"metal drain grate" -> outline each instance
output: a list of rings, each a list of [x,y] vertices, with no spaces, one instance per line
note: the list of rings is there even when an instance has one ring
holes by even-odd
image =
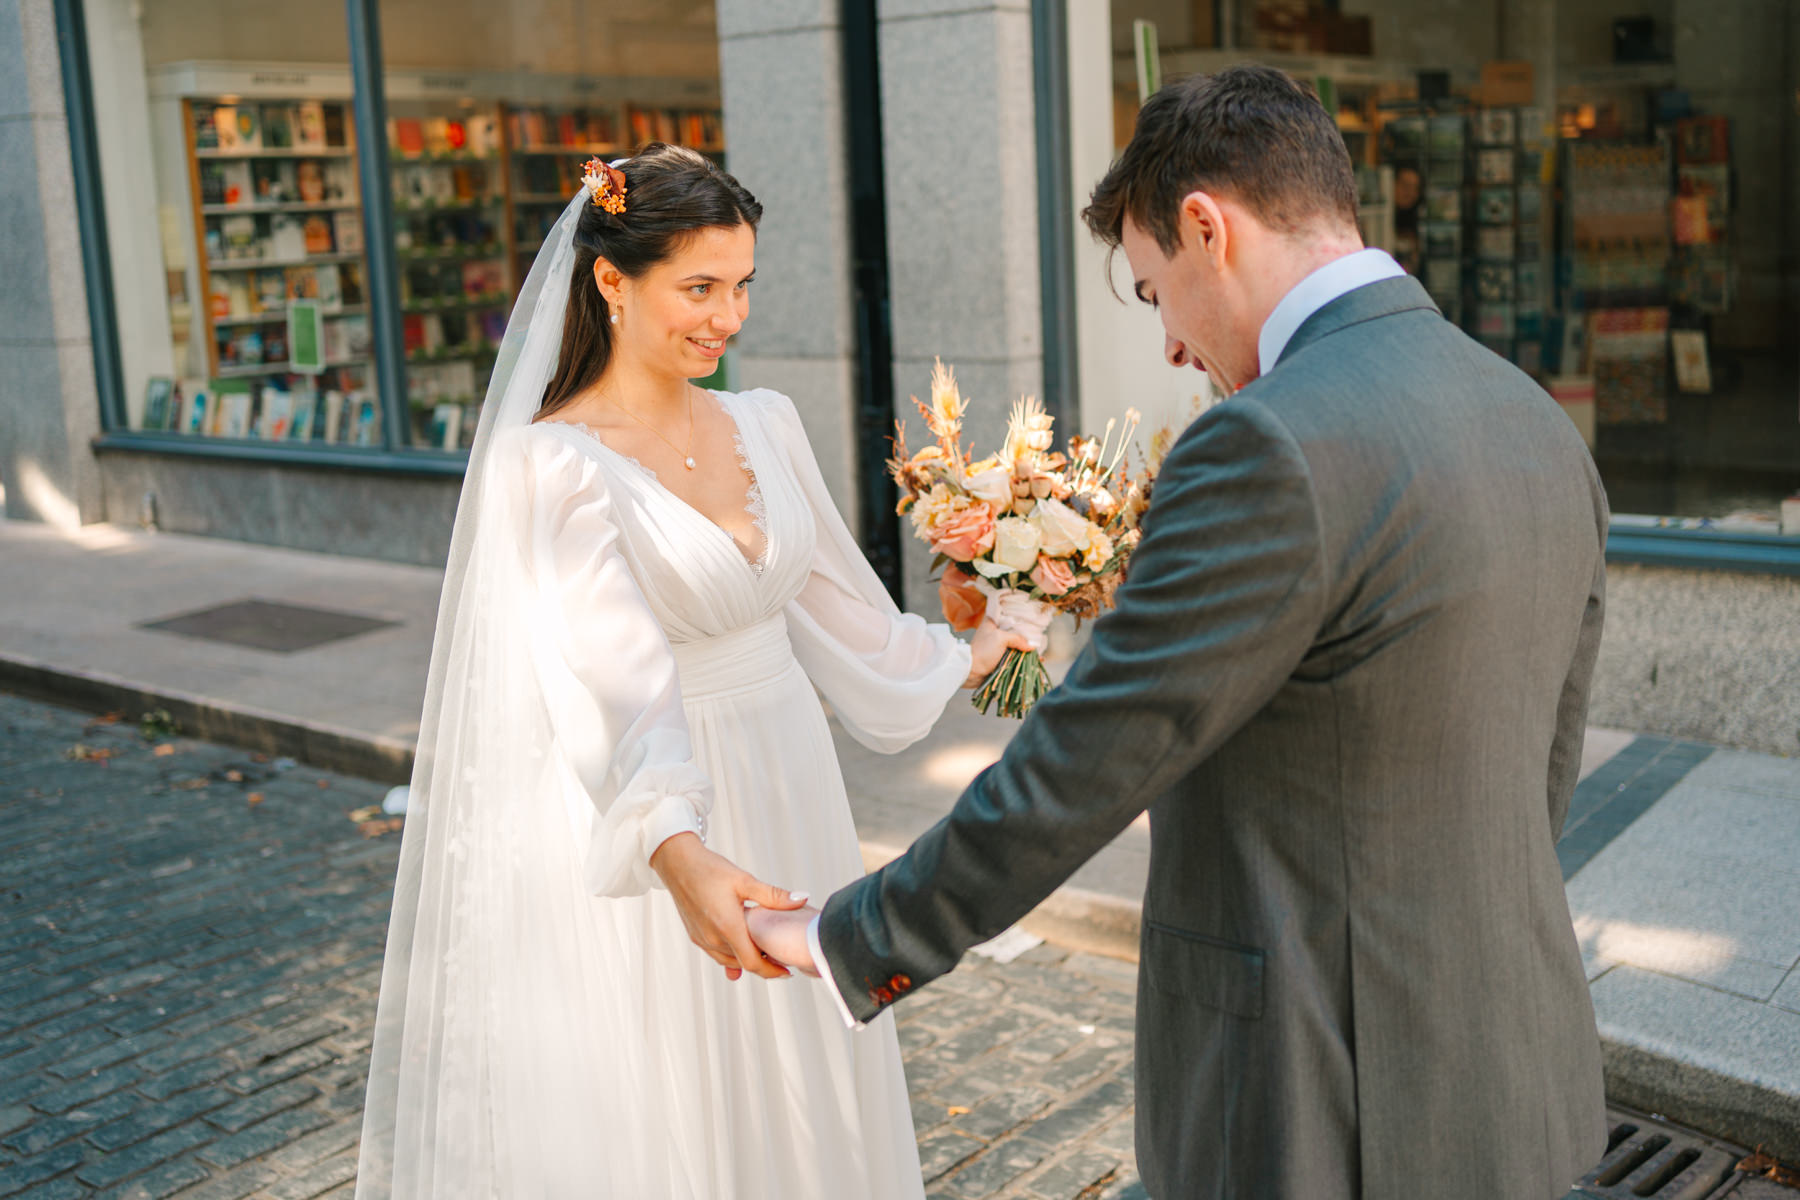
[[[142,628],[289,654],[377,629],[393,626],[398,622],[331,610],[251,599],[142,624]]]
[[[1738,1178],[1735,1167],[1748,1151],[1628,1110],[1608,1109],[1608,1150],[1598,1166],[1579,1182],[1568,1200],[1703,1200],[1730,1191]]]

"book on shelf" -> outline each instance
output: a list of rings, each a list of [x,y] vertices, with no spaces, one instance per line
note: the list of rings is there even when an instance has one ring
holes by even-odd
[[[372,446],[380,443],[380,421],[379,410],[374,398],[359,390],[354,392],[353,419],[350,441],[359,446]]]
[[[498,118],[491,112],[471,115],[466,121],[467,150],[476,157],[490,157],[498,154],[501,147]]]
[[[332,159],[325,162],[324,170],[324,201],[333,203],[354,201],[358,198],[355,171],[349,159]]]
[[[255,193],[255,187],[252,176],[251,165],[248,161],[238,160],[218,164],[220,204],[240,205],[252,203]]]
[[[1713,391],[1709,355],[1705,331],[1695,329],[1683,329],[1670,332],[1670,339],[1677,387],[1684,393],[1703,394]]]
[[[246,380],[223,380],[214,386],[218,401],[216,416],[208,432],[216,436],[245,439],[250,434],[253,397],[250,383]]]
[[[305,217],[302,223],[302,229],[305,253],[309,255],[320,255],[331,254],[334,249],[332,238],[332,223],[328,216],[314,213]]]
[[[139,427],[146,430],[161,430],[167,428],[170,418],[170,409],[175,390],[175,382],[171,377],[153,376],[147,381],[145,399]]]
[[[294,127],[294,143],[297,148],[312,149],[323,149],[326,145],[324,107],[318,100],[301,101],[295,108]]]
[[[182,410],[179,421],[175,428],[178,432],[197,435],[203,432],[211,405],[212,392],[202,379],[183,380],[182,390],[183,396]]]
[[[292,440],[307,441],[312,439],[320,399],[318,391],[310,382],[300,381],[292,390],[292,415],[289,436]]]
[[[1484,305],[1503,303],[1510,304],[1514,298],[1514,271],[1512,263],[1485,262],[1478,265],[1475,273],[1477,301]]]
[[[460,441],[463,410],[459,404],[443,403],[434,407],[428,433],[429,442],[435,448],[449,450],[456,449]]]
[[[1515,218],[1514,191],[1509,187],[1485,187],[1480,190],[1477,200],[1477,214],[1479,223],[1487,225],[1511,225]]]
[[[338,264],[323,264],[312,268],[315,280],[316,297],[322,309],[328,312],[334,311],[342,307],[342,277]]]
[[[295,178],[295,193],[300,202],[311,204],[323,203],[326,197],[324,171],[320,162],[314,159],[304,159],[294,164]]]
[[[360,262],[339,263],[341,302],[347,306],[360,305],[364,303],[364,295],[362,267]]]
[[[290,432],[293,409],[293,398],[286,388],[268,384],[261,389],[261,412],[256,424],[256,435],[265,440],[285,440]]]
[[[295,131],[294,127],[295,119],[292,106],[285,104],[266,104],[261,107],[262,123],[262,145],[268,149],[288,149],[294,147]]]
[[[436,156],[448,155],[456,148],[453,144],[450,133],[451,122],[447,118],[433,117],[421,121],[425,153]]]
[[[280,260],[292,260],[304,258],[307,253],[307,236],[304,224],[296,217],[286,214],[274,214],[270,219],[270,229],[267,256]]]
[[[262,242],[258,234],[256,219],[249,215],[235,215],[222,218],[220,228],[224,258],[231,261],[253,260],[263,256]]]
[[[264,148],[260,107],[254,104],[239,104],[230,108],[231,118],[229,124],[232,131],[230,149],[246,152],[258,151]],[[225,148],[223,133],[221,129],[221,149]],[[220,109],[221,115],[227,110]]]
[[[219,135],[215,120],[215,105],[195,100],[191,107],[194,137],[194,146],[197,151],[217,150],[219,146]]]
[[[425,151],[425,136],[423,124],[418,118],[395,118],[390,120],[390,143],[395,152],[403,157],[412,158],[420,157]]]
[[[322,439],[328,443],[338,443],[341,439],[345,401],[344,393],[335,389],[328,389],[323,392],[320,405],[322,420],[319,426]]]
[[[251,293],[250,315],[283,310],[290,293],[284,271],[280,269],[266,269],[246,273],[246,285]]]
[[[482,310],[478,315],[480,328],[485,341],[492,345],[499,345],[503,339],[507,320],[507,313],[502,307]]]
[[[464,296],[470,298],[481,298],[502,293],[506,290],[504,269],[499,262],[491,260],[474,260],[461,264],[461,289]]]
[[[334,242],[341,254],[361,254],[364,248],[363,231],[360,212],[353,210],[342,210],[332,214],[332,234]]]
[[[297,179],[296,164],[290,160],[250,162],[253,195],[255,202],[261,204],[291,203],[301,199]]]
[[[1487,108],[1479,111],[1476,118],[1476,130],[1478,141],[1483,144],[1493,146],[1512,146],[1516,139],[1516,111],[1509,108]]]
[[[1514,181],[1515,151],[1510,147],[1485,147],[1477,151],[1476,162],[1476,178],[1478,183],[1484,185],[1498,185],[1509,184]]]
[[[348,148],[349,144],[346,117],[346,106],[342,104],[331,104],[324,106],[323,112],[325,143],[326,148]]]
[[[1509,263],[1515,258],[1516,248],[1515,230],[1511,225],[1499,226],[1482,226],[1477,228],[1477,257],[1486,260],[1503,261]]]

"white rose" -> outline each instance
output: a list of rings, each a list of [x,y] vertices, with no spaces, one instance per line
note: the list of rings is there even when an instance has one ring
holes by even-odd
[[[997,521],[995,542],[991,555],[995,563],[1015,571],[1028,571],[1036,565],[1040,541],[1039,532],[1028,519],[1009,517]]]
[[[999,511],[1004,511],[1013,502],[1013,493],[1011,472],[1003,468],[994,468],[971,474],[964,479],[964,488],[968,494],[992,505]]]
[[[1038,531],[1042,552],[1053,557],[1067,557],[1085,548],[1090,540],[1090,522],[1060,501],[1053,498],[1046,498],[1038,501],[1029,519]]]

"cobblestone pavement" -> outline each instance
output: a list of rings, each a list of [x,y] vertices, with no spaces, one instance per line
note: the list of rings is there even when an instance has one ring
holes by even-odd
[[[51,1200],[89,1196],[197,1200],[346,1200],[352,1193],[363,1086],[398,836],[368,836],[347,814],[380,801],[383,786],[215,747],[0,694],[0,1198]],[[1040,945],[1004,967],[973,956],[961,970],[901,1003],[899,1021],[928,1192],[934,1200],[1127,1200],[1144,1197],[1131,1165],[1133,967]]]

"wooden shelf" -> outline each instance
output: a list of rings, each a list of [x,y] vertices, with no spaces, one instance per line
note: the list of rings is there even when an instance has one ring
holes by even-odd
[[[296,259],[277,259],[207,260],[206,265],[210,272],[246,271],[262,269],[359,262],[364,256],[359,252],[351,254],[338,253],[319,255],[310,255]]]
[[[577,145],[575,146],[535,146],[512,149],[513,157],[534,157],[594,156],[617,155],[623,153],[623,148],[616,145]]]
[[[271,375],[296,373],[291,363],[286,361],[279,362],[218,367],[214,373],[215,377],[224,379],[237,378],[252,378]],[[324,365],[325,369],[350,366],[367,365],[370,360],[366,358],[327,361]]]
[[[286,320],[288,309],[284,306],[265,309],[260,314],[209,318],[214,326],[241,326],[263,324]],[[323,311],[321,315],[326,319],[366,315],[368,308],[364,305],[351,305]]]
[[[504,241],[486,244],[483,248],[453,249],[434,248],[425,250],[409,249],[397,249],[396,256],[402,262],[460,262],[502,258],[506,254]]]
[[[278,213],[296,213],[326,211],[343,211],[360,209],[360,202],[345,201],[306,202],[283,202],[244,204],[209,204],[200,206],[202,213],[207,216],[246,215]]]
[[[417,313],[422,314],[490,309],[506,307],[512,301],[507,293],[495,293],[486,298],[462,298],[448,301],[418,300],[403,305],[403,312],[410,314]]]
[[[251,150],[232,150],[198,149],[194,151],[196,159],[203,161],[228,160],[261,160],[339,158],[349,158],[355,153],[350,147],[326,147],[316,149],[294,148]]]

